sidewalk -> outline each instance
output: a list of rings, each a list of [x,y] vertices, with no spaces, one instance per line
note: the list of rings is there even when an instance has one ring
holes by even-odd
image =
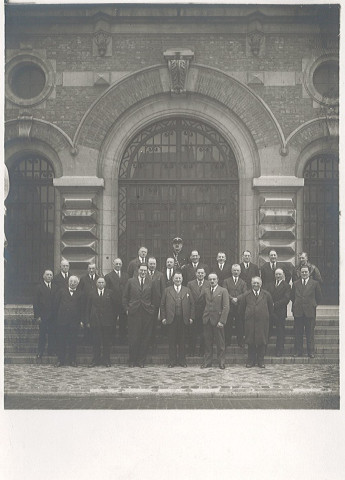
[[[339,408],[339,367],[335,365],[267,365],[265,370],[257,368],[247,369],[241,365],[230,365],[223,371],[215,367],[204,371],[197,367],[167,369],[165,366],[148,366],[143,369],[124,366],[101,367],[90,369],[86,367],[73,368],[69,367],[55,368],[49,365],[6,365],[4,378],[5,390],[5,408],[65,408],[112,408]],[[260,400],[257,407],[242,403],[246,400]]]

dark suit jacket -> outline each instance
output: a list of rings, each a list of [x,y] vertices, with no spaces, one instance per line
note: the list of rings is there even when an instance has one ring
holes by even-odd
[[[243,261],[240,265],[241,269],[240,278],[244,280],[246,282],[248,289],[251,289],[251,282],[252,278],[256,276],[260,276],[259,267],[255,264],[250,262],[249,265],[248,269],[245,268],[244,262]]]
[[[239,302],[237,304],[233,304],[231,301],[234,298],[238,298],[239,301],[240,301],[241,296],[247,291],[247,286],[244,280],[240,278],[239,277],[235,286],[235,284],[232,276],[224,280],[224,285],[223,283],[224,288],[226,288],[229,294],[230,299],[230,311],[237,311],[238,309]]]
[[[196,276],[196,271],[191,263],[187,263],[184,267],[182,271],[183,277],[183,285],[187,285],[189,281],[195,280]],[[207,276],[208,273],[208,266],[206,265],[201,262],[198,263],[198,268],[204,268]]]
[[[122,300],[124,289],[129,277],[127,272],[121,271],[121,275],[120,279],[118,275],[114,270],[105,275],[106,287],[107,288],[113,291],[113,295],[118,309],[122,309]]]
[[[95,275],[95,279],[93,280],[92,281],[88,273],[80,278],[80,283],[79,281],[78,289],[81,290],[85,297],[92,291],[97,290],[96,282],[100,275],[96,274]]]
[[[161,319],[167,319],[167,324],[171,324],[174,320],[176,301],[176,292],[173,285],[165,289],[162,299],[160,309],[161,307]],[[181,286],[182,306],[182,314],[185,325],[189,325],[189,321],[191,318],[193,321],[195,317],[194,304],[193,298],[189,289],[185,286]]]
[[[153,297],[152,281],[148,278],[145,279],[143,290],[141,290],[140,284],[137,276],[129,279],[125,287],[123,297],[123,306],[124,310],[128,312],[129,315],[133,315],[142,307],[147,313],[152,314],[154,310]]]
[[[270,293],[261,288],[258,299],[253,293],[252,289],[246,292],[241,298],[239,308],[239,314],[241,318],[244,318],[245,336],[245,342],[249,345],[266,345],[268,341],[268,336],[270,320],[274,313],[273,301]]]
[[[300,317],[304,315],[311,318],[315,318],[316,314],[316,308],[318,304],[320,304],[322,297],[321,288],[319,282],[314,280],[309,277],[307,285],[303,287],[301,279],[293,283],[291,295],[292,305],[292,312],[295,317]]]
[[[69,272],[67,278],[63,277],[61,271],[60,272],[56,274],[53,278],[52,283],[56,286],[56,290],[60,290],[62,288],[68,287],[68,280],[70,276]]]
[[[138,274],[138,270],[139,266],[143,263],[140,262],[139,257],[135,257],[137,258],[133,259],[129,262],[127,271],[129,278],[132,278],[133,276]],[[145,257],[145,262],[142,264],[146,265],[147,265],[147,258],[149,257]]]
[[[226,289],[222,287],[218,286],[212,296],[211,294],[210,285],[205,290],[204,294],[205,298],[205,308],[203,316],[203,324],[207,324],[209,320],[212,326],[216,326],[219,322],[224,325],[226,324],[229,311],[229,295]]]
[[[216,262],[212,268],[210,273],[213,272],[217,274],[218,278],[218,283],[220,286],[224,286],[223,284],[224,280],[232,275],[231,268],[231,264],[226,261],[224,265],[222,270],[220,270],[218,262]]]
[[[165,286],[166,288],[173,285],[173,279],[172,281],[173,276],[176,271],[177,270],[173,269],[172,275],[168,281],[167,274],[167,267],[164,267],[163,271],[163,275]]]
[[[105,326],[106,327],[112,326],[114,322],[115,311],[116,305],[115,300],[113,296],[113,292],[109,289],[105,288],[104,291],[103,296],[99,296],[98,290],[92,291],[88,294],[87,300],[86,313],[86,323],[90,324],[91,327],[95,327],[97,328]]]
[[[51,284],[52,289],[49,289],[43,281],[36,287],[33,301],[34,317],[36,320],[39,316],[43,320],[52,321],[54,318],[54,299],[56,292],[56,286],[53,284]]]
[[[182,269],[184,265],[188,262],[185,254],[182,249],[181,252],[177,254],[175,254],[173,250],[171,253],[172,254],[169,254],[167,258],[171,257],[172,259],[173,257],[175,264],[174,262],[175,269],[180,270]]]
[[[273,271],[271,268],[270,262],[266,262],[261,268],[261,270],[262,288],[266,289],[269,288],[269,284],[275,283],[275,270]],[[276,262],[276,269],[279,268],[283,270],[285,275],[285,279],[286,283],[289,283],[291,279],[291,273],[289,269],[284,263],[280,262]]]
[[[288,284],[283,280],[276,288],[275,284],[271,284],[269,290],[271,294],[274,305],[274,315],[279,318],[286,318],[287,314],[287,306],[290,301],[291,292],[291,288],[289,284]]]
[[[78,326],[81,321],[83,320],[81,315],[82,309],[83,296],[82,292],[78,289],[71,295],[67,286],[66,286],[58,290],[55,298],[54,307],[57,323],[59,325],[71,325]]]
[[[149,273],[147,278],[150,278],[152,282],[152,291],[153,289],[152,295],[153,303],[156,308],[156,309],[160,307],[161,300],[165,289],[166,287],[165,281],[163,273],[157,270],[156,269],[153,276],[152,277]]]
[[[197,279],[196,279],[189,282],[188,283],[187,287],[189,288],[194,301],[195,307],[195,318],[197,319],[201,317],[204,311],[205,307],[205,296],[204,294],[207,287],[209,287],[209,281],[205,279],[202,286],[200,287],[199,287]]]

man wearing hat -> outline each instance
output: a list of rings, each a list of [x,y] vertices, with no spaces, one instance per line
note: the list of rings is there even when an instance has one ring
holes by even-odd
[[[183,239],[179,237],[175,237],[172,242],[173,249],[172,250],[172,255],[168,255],[175,259],[174,260],[174,269],[177,270],[181,270],[187,262],[184,252],[182,252],[183,244]]]

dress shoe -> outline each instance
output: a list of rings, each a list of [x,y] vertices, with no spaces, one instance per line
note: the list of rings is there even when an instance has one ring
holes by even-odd
[[[171,363],[169,365],[168,363],[168,368],[172,368],[175,367],[175,364]]]
[[[42,360],[42,357],[43,355],[39,353],[36,355],[36,359],[38,360]]]
[[[64,366],[63,365],[63,363],[58,361],[54,366],[57,368]]]
[[[225,365],[219,365],[219,368],[223,370],[225,369]]]
[[[204,369],[205,368],[210,368],[213,366],[209,364],[202,364],[200,368]]]
[[[315,355],[313,354],[308,354],[308,357],[311,358],[315,358]]]
[[[78,366],[76,362],[71,362],[70,365],[72,367],[77,367]]]
[[[261,368],[265,369],[263,368],[265,368],[265,364],[261,363],[258,363],[258,367]]]
[[[246,366],[246,368],[251,368],[255,366],[255,364],[251,362],[252,363],[247,363]]]
[[[88,366],[88,368],[93,368],[97,366],[97,363],[93,362],[91,362]]]
[[[180,366],[184,368],[188,367],[187,366],[187,364],[185,363],[179,363]]]

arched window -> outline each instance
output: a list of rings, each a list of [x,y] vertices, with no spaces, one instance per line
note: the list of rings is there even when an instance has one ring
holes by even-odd
[[[331,154],[323,154],[313,157],[307,164],[304,171],[305,184],[304,191],[304,217],[303,240],[303,249],[308,252],[310,261],[318,266],[321,272],[324,281],[322,286],[324,303],[338,303],[339,261],[339,161],[338,156]]]
[[[6,251],[6,297],[11,300],[31,303],[34,286],[41,279],[44,269],[53,269],[54,263],[55,201],[55,191],[53,185],[54,171],[48,160],[41,156],[33,153],[28,153],[19,158],[9,170],[10,186],[9,194],[6,201],[7,212],[6,217],[6,236],[8,244]]]
[[[129,144],[122,159],[119,175],[119,255],[126,261],[136,256],[138,248],[142,243],[149,248],[149,252],[155,255],[162,266],[170,250],[173,237],[180,236],[184,239],[184,247],[187,254],[193,249],[198,249],[203,262],[213,265],[218,250],[226,251],[230,262],[238,259],[238,169],[233,151],[221,135],[208,125],[188,118],[170,118],[153,124],[143,129]]]

